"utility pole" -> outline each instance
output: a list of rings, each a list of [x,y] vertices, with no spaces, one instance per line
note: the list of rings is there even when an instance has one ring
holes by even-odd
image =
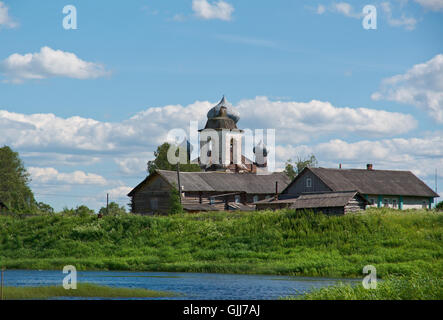
[[[180,204],[182,204],[182,190],[180,180],[180,173],[179,162],[177,162],[177,174],[178,184],[178,188],[180,200]]]
[[[106,209],[106,213],[108,217],[109,215],[109,193],[107,193]]]

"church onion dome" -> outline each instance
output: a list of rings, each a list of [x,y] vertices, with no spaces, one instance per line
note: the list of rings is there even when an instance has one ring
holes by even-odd
[[[259,155],[264,155],[262,156],[267,157],[268,153],[268,150],[266,145],[261,141],[253,148],[253,152],[256,156]]]
[[[219,115],[221,107],[225,107],[227,110],[227,117],[228,117],[233,120],[235,124],[239,121],[240,117],[240,116],[239,112],[234,109],[232,105],[228,102],[224,96],[223,96],[222,100],[207,113],[207,118],[209,119],[217,117]]]

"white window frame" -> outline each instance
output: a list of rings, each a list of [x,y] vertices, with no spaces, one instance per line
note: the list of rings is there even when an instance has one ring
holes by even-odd
[[[312,186],[312,179],[310,178],[306,178],[306,186],[307,188],[311,188]]]

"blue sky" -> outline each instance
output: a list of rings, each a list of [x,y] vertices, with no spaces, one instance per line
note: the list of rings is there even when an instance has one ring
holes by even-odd
[[[248,1],[230,0],[134,1],[122,2],[76,0],[18,1],[2,0],[0,5],[0,144],[9,145],[20,153],[33,178],[32,186],[38,200],[47,202],[58,209],[83,203],[98,209],[109,191],[112,199],[124,205],[129,201],[124,194],[144,178],[146,163],[169,129],[186,126],[189,120],[204,121],[207,110],[225,94],[242,115],[239,125],[244,128],[273,128],[277,129],[276,150],[277,162],[281,167],[286,159],[314,153],[322,166],[363,167],[366,162],[373,162],[375,168],[411,170],[434,188],[434,171],[438,169],[439,183],[443,187],[443,0],[339,1]],[[362,25],[362,8],[367,4],[377,7],[377,30],[365,30]],[[76,6],[78,30],[63,29],[63,7],[69,4]]]

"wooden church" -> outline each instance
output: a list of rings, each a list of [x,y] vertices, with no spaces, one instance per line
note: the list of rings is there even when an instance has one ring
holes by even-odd
[[[209,110],[205,127],[199,131],[200,137],[200,147],[199,158],[193,161],[201,166],[203,172],[180,172],[159,170],[147,177],[128,194],[131,199],[131,209],[133,213],[146,215],[159,214],[168,214],[170,207],[170,197],[171,191],[179,186],[182,205],[185,210],[189,212],[235,210],[247,211],[256,209],[254,203],[263,200],[277,197],[290,183],[288,176],[283,172],[267,173],[267,157],[268,151],[265,145],[261,142],[255,146],[254,151],[255,158],[253,162],[242,154],[242,140],[244,132],[236,126],[240,118],[238,114],[224,97],[218,105]]]

